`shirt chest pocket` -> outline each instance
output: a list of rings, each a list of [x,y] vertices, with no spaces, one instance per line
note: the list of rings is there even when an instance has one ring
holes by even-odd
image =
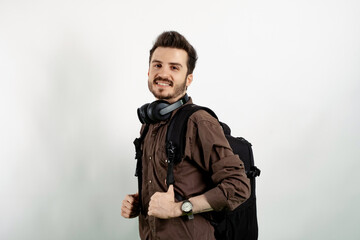
[[[166,153],[165,144],[159,144],[159,146],[157,146],[155,154],[157,162],[161,167],[163,167],[167,168],[167,157]]]
[[[165,144],[158,144],[160,145],[155,148],[155,151],[154,156],[155,154],[154,162],[156,174],[157,174],[160,181],[165,181],[167,174],[167,170],[168,166],[167,157],[166,153]]]

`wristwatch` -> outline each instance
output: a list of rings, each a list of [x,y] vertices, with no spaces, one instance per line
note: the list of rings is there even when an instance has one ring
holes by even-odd
[[[181,209],[183,213],[183,215],[187,215],[189,220],[194,219],[194,216],[192,210],[193,210],[193,206],[191,202],[188,200],[186,200],[182,202]]]

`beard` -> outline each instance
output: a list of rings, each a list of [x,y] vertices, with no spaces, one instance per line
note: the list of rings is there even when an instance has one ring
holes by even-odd
[[[160,80],[171,82],[167,79],[164,79],[160,77],[158,77],[153,80],[154,81],[148,81],[148,87],[150,91],[154,96],[156,98],[160,100],[164,100],[175,99],[180,96],[181,96],[185,93],[187,88],[186,85],[186,77],[183,82],[178,85],[176,85],[173,81],[172,84],[174,85],[172,91],[171,91],[167,93],[164,93],[169,90],[165,89],[159,88],[154,89],[155,81]]]

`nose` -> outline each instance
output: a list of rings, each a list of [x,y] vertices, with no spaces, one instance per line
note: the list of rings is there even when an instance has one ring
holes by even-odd
[[[170,76],[170,70],[168,70],[168,69],[164,67],[160,69],[158,73],[158,76],[164,79],[168,79]]]

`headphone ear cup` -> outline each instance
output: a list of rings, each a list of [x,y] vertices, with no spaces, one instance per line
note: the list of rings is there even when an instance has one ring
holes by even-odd
[[[147,108],[147,114],[146,114],[148,117],[153,123],[156,122],[167,120],[171,116],[171,112],[164,115],[161,115],[160,112],[162,109],[170,105],[169,103],[163,100],[159,100],[152,102]]]
[[[137,110],[138,117],[140,121],[142,124],[146,123],[148,123],[146,124],[151,123],[151,119],[148,117],[147,112],[148,107],[150,104],[148,103],[146,104],[145,104],[139,108]]]

